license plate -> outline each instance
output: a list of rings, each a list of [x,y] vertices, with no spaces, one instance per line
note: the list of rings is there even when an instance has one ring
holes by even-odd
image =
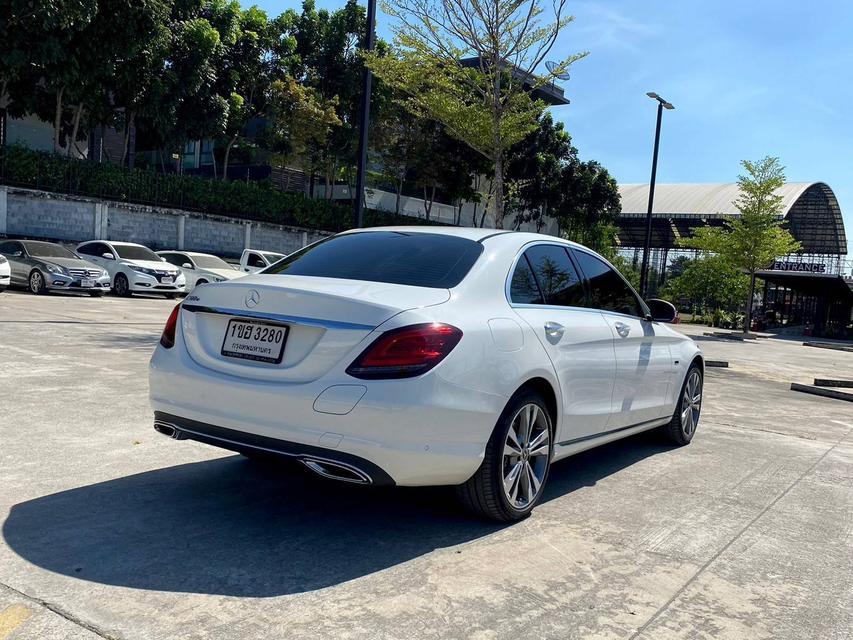
[[[161,278],[161,283],[166,284],[172,284],[173,282],[173,277],[167,276],[165,276]]]
[[[94,280],[83,278],[85,279],[81,279],[81,287],[93,287],[95,283],[94,284]]]
[[[256,321],[250,321],[231,319],[227,326],[221,352],[223,356],[245,359],[261,362],[279,364],[283,358],[283,352],[288,332],[288,326]]]

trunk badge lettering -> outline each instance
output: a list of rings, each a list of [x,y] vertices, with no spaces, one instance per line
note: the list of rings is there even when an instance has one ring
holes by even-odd
[[[260,301],[260,293],[256,290],[252,289],[247,294],[244,302],[246,307],[252,308],[258,305]]]

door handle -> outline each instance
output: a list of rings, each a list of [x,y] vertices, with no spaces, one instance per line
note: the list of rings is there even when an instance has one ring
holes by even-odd
[[[620,322],[616,322],[614,326],[616,330],[620,337],[624,338],[628,336],[630,332],[630,326]]]
[[[544,324],[545,333],[548,338],[560,339],[564,333],[565,327],[558,323],[549,321]]]

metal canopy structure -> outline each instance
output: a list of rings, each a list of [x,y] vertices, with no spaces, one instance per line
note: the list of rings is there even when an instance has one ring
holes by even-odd
[[[676,247],[678,238],[691,236],[696,228],[707,225],[720,225],[739,214],[733,203],[739,195],[738,184],[657,184],[655,193],[651,248],[668,250]],[[847,242],[840,208],[835,195],[827,183],[788,183],[775,192],[783,198],[783,216],[788,222],[788,229],[803,246],[802,252],[806,254],[843,255],[847,253]],[[619,186],[623,212],[618,220],[620,245],[624,248],[642,247],[644,242],[646,209],[648,204],[649,186],[645,184],[625,184]]]

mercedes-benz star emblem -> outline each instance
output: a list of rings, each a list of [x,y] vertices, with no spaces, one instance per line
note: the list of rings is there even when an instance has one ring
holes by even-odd
[[[248,308],[252,308],[258,305],[260,301],[260,293],[256,290],[252,289],[247,293],[245,300],[245,304]]]

